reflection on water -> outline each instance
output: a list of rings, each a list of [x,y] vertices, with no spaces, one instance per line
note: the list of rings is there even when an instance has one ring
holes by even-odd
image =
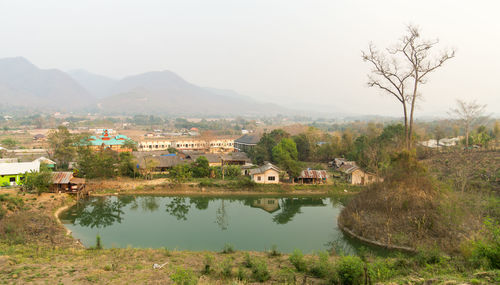
[[[72,232],[75,237],[81,239],[86,246],[93,245],[96,234],[101,234],[105,246],[166,247],[195,250],[218,250],[227,242],[234,244],[236,248],[248,250],[263,250],[275,244],[283,251],[291,251],[296,248],[309,252],[315,250],[334,250],[338,252],[349,253],[353,251],[352,243],[346,239],[336,226],[336,220],[342,206],[338,201],[330,198],[308,197],[300,198],[278,197],[172,197],[144,196],[111,196],[109,197],[95,197],[80,202],[61,215],[61,219]]]

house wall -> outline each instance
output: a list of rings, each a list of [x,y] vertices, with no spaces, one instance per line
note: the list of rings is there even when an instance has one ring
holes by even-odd
[[[263,173],[257,174],[252,175],[252,180],[257,183],[264,184],[278,184],[279,182],[279,172],[276,171],[272,169],[269,169]],[[274,180],[269,180],[269,177],[275,177]],[[259,179],[260,176],[260,181]]]
[[[4,186],[6,182],[9,185],[11,185],[11,183],[10,179],[13,178],[15,179],[15,185],[21,185],[22,183],[22,182],[21,178],[25,176],[24,174],[21,174],[17,175],[1,175],[0,178],[0,186]]]
[[[366,185],[379,181],[383,181],[383,179],[382,178],[378,178],[377,176],[372,174],[366,173],[358,169],[354,171],[351,175],[351,184],[358,185]]]

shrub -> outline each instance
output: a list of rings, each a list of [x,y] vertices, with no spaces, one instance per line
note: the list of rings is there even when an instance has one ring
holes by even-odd
[[[427,264],[436,264],[440,263],[442,258],[440,252],[436,247],[435,249],[427,250],[423,250],[419,251],[415,257],[416,262],[421,266],[425,266]]]
[[[317,258],[313,261],[310,269],[310,273],[314,276],[321,278],[323,278],[330,275],[331,272],[334,271],[332,264],[329,261],[329,257],[327,252],[320,252],[317,254]]]
[[[364,272],[364,265],[362,261],[359,257],[355,256],[345,256],[338,260],[335,267],[339,280],[341,284],[362,284]]]
[[[197,284],[197,278],[191,269],[177,268],[175,272],[170,277],[174,283],[175,284],[182,285],[186,285]]]
[[[254,260],[253,259],[249,254],[248,252],[245,252],[245,255],[243,263],[245,267],[249,268],[253,267]]]
[[[496,269],[500,269],[500,228],[499,223],[491,219],[486,219],[484,223],[486,230],[484,231],[483,238],[477,241],[472,244],[472,252],[471,261],[477,266],[483,266],[489,268]]]
[[[273,245],[269,253],[270,256],[272,257],[276,257],[281,255],[280,251],[278,249],[277,245]]]
[[[212,255],[206,254],[205,257],[204,263],[204,267],[202,271],[204,275],[205,274],[210,274],[213,269],[212,267],[213,265],[213,259],[214,259]]]
[[[243,267],[241,266],[239,267],[238,268],[237,275],[237,279],[240,281],[242,281],[246,279],[247,278],[246,273]]]
[[[235,251],[234,246],[232,244],[228,243],[226,243],[223,248],[222,251],[222,253],[227,254],[236,252]]]
[[[289,260],[299,272],[303,272],[307,270],[307,264],[303,254],[300,250],[296,249],[295,249],[291,255],[290,254]]]
[[[287,284],[296,284],[296,279],[295,274],[293,269],[288,267],[285,267],[281,269],[278,274],[278,279],[280,283]]]
[[[101,238],[98,234],[96,237],[96,242],[95,249],[102,249]]]
[[[224,261],[220,264],[221,274],[222,276],[228,278],[232,276],[232,271],[233,263],[231,258],[227,258],[223,260]]]
[[[270,279],[270,273],[268,269],[267,264],[264,260],[257,260],[253,263],[252,270],[252,278],[259,282],[264,282]]]

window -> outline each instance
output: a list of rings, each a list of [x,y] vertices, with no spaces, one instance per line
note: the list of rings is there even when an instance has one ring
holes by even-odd
[[[268,181],[275,181],[275,176],[269,176],[268,179]]]
[[[257,176],[257,181],[261,181],[261,176]]]
[[[14,177],[10,177],[9,180],[11,182],[15,182],[16,180],[16,178]]]
[[[270,204],[275,204],[275,201],[273,200],[268,200],[267,203]]]

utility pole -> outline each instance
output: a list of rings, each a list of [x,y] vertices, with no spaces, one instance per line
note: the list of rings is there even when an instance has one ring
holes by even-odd
[[[224,180],[224,161],[222,155],[221,158],[221,168],[222,176],[222,180]]]

